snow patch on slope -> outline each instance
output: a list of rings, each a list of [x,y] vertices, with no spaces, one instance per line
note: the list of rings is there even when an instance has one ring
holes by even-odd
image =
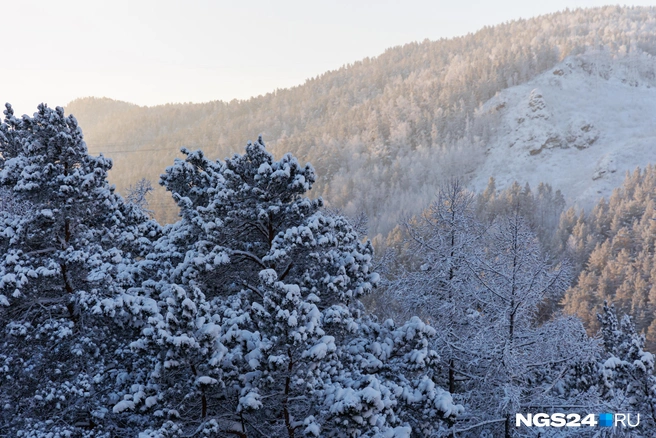
[[[472,184],[474,190],[484,190],[490,176],[495,177],[497,188],[503,188],[515,181],[537,187],[538,182],[547,182],[564,193],[569,202],[588,209],[603,196],[608,197],[613,189],[621,185],[626,172],[656,162],[656,59],[648,54],[640,54],[612,59],[606,54],[599,53],[567,58],[554,68],[538,76],[527,83],[504,90],[485,104],[478,115],[498,114],[499,122],[495,129],[496,133],[487,149],[485,161],[477,171]]]

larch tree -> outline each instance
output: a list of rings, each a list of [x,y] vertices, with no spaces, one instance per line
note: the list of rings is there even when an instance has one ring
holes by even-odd
[[[594,384],[582,385],[582,380],[593,378],[584,374],[594,368],[597,346],[587,335],[580,321],[576,318],[540,315],[545,302],[559,298],[568,286],[569,277],[566,266],[552,263],[543,251],[539,241],[517,209],[510,215],[499,214],[492,223],[486,224],[476,218],[476,206],[471,195],[457,185],[451,185],[440,192],[436,201],[423,217],[408,225],[408,235],[414,245],[409,248],[421,262],[417,262],[418,270],[407,273],[393,285],[398,300],[432,321],[440,330],[433,346],[445,360],[439,374],[442,383],[448,384],[454,399],[465,407],[465,413],[458,417],[451,431],[506,436],[524,436],[527,431],[514,428],[514,413],[536,408],[547,409],[567,405],[585,405],[595,400]]]
[[[456,383],[464,378],[458,371],[459,364],[469,361],[468,351],[456,346],[458,341],[477,331],[478,304],[469,299],[470,291],[474,287],[468,261],[474,256],[476,247],[481,246],[485,228],[475,219],[475,199],[473,194],[467,191],[459,181],[455,180],[439,189],[436,199],[420,217],[406,223],[405,232],[410,245],[407,251],[413,254],[419,269],[401,274],[398,280],[390,284],[395,296],[410,313],[415,312],[440,327],[435,348],[448,366],[441,377],[451,393],[456,392]]]
[[[475,392],[470,402],[490,415],[505,418],[503,432],[506,438],[522,433],[511,424],[514,414],[530,407],[545,409],[574,405],[585,405],[596,399],[595,391],[568,392],[563,390],[572,374],[590,362],[598,350],[596,343],[587,336],[582,324],[577,318],[555,315],[544,321],[540,314],[540,307],[546,301],[559,299],[569,284],[568,266],[562,262],[554,265],[544,253],[537,237],[530,229],[526,221],[516,212],[500,219],[490,231],[484,252],[479,254],[471,265],[472,273],[479,284],[476,294],[480,303],[484,328],[469,344],[480,360],[477,365],[484,365],[475,373],[484,377],[478,387],[479,392],[488,396],[480,400]],[[496,401],[490,412],[489,396]]]
[[[646,345],[649,350],[656,344],[656,320],[654,316],[656,308],[656,259],[654,255],[656,247],[656,170],[653,165],[627,174],[623,187],[615,190],[608,201],[602,199],[587,217],[580,217],[569,238],[568,245],[575,248],[582,269],[575,284],[567,291],[564,302],[566,311],[581,317],[591,332],[598,330],[601,324],[594,316],[602,310],[604,301],[612,302],[621,313],[630,315],[637,331],[646,333]]]

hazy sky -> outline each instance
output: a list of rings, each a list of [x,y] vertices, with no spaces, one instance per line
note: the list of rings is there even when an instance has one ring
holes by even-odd
[[[32,113],[39,102],[46,101],[50,106],[63,105],[78,97],[104,96],[145,105],[179,102],[242,99],[302,83],[308,78],[368,56],[376,56],[389,47],[415,41],[462,35],[485,26],[570,8],[604,5],[604,0],[557,0],[541,1],[511,0],[483,1],[467,0],[341,1],[271,1],[253,0],[249,2],[197,0],[175,1],[112,0],[34,1],[4,1],[1,9],[3,38],[0,67],[0,102],[10,101],[19,113]],[[654,0],[639,5],[656,4]]]

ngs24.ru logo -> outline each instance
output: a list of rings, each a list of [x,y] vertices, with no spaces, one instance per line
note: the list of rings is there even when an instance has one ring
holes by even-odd
[[[572,414],[556,413],[549,414],[543,413],[537,413],[535,414],[516,414],[516,427],[524,426],[529,427],[581,427],[585,426],[592,427],[624,427],[633,428],[639,426],[640,418],[640,414],[618,413],[610,413],[588,414],[583,417],[581,415],[573,413]]]

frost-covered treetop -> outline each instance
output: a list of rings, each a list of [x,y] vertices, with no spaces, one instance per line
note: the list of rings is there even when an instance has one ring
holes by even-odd
[[[0,149],[2,157],[0,163],[0,185],[13,185],[13,191],[31,193],[36,197],[45,189],[44,184],[60,184],[73,188],[75,179],[90,171],[97,178],[106,178],[106,172],[112,168],[112,160],[102,157],[92,157],[88,155],[87,147],[75,118],[71,115],[65,117],[63,108],[59,107],[53,110],[42,103],[32,118],[26,115],[19,119],[15,117],[11,105],[6,104],[4,123],[0,125]],[[92,177],[85,176],[88,183],[82,185],[81,189],[91,189]],[[74,194],[62,187],[60,193],[64,196]]]
[[[157,245],[157,253],[149,256],[155,266],[173,266],[171,281],[186,283],[193,280],[211,297],[235,293],[246,284],[252,287],[259,282],[257,273],[264,269],[271,269],[281,281],[297,283],[307,293],[313,293],[330,303],[336,300],[347,300],[369,292],[378,277],[369,269],[373,251],[370,243],[361,243],[357,234],[344,218],[326,215],[319,209],[323,204],[321,199],[312,200],[304,196],[317,178],[311,165],[301,166],[292,154],[286,154],[279,160],[275,160],[260,137],[256,143],[248,143],[245,153],[222,161],[208,160],[201,151],[182,150],[187,156],[184,161],[179,159],[162,175],[160,183],[170,191],[181,209],[182,220],[169,228],[165,236]],[[316,263],[322,265],[324,269],[316,269]],[[313,263],[315,268],[307,271]]]
[[[249,142],[244,155],[235,154],[232,158],[224,161],[209,161],[200,150],[192,152],[185,148],[181,150],[188,157],[183,161],[177,158],[174,165],[167,168],[165,174],[161,175],[160,184],[164,185],[183,209],[196,206],[210,207],[210,195],[212,199],[211,208],[228,210],[244,200],[255,204],[260,203],[273,202],[279,205],[297,200],[311,188],[316,179],[314,169],[308,162],[303,168],[291,154],[287,154],[279,161],[275,161],[272,154],[266,150],[263,140],[260,136],[256,143]]]

